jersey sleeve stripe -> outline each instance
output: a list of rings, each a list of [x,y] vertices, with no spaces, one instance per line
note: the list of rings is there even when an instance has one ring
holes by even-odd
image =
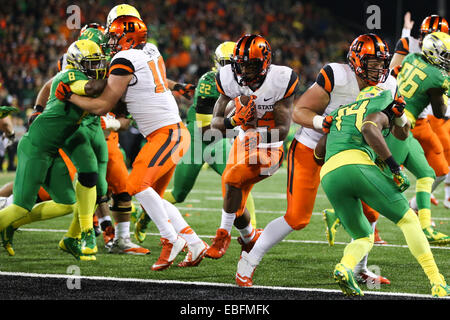
[[[215,78],[216,85],[217,89],[221,94],[225,95],[225,93],[222,86],[220,79],[220,72],[218,72]]]
[[[134,71],[129,67],[125,65],[119,64],[115,64],[115,65],[111,67],[109,73],[115,75],[123,75],[132,74]]]
[[[283,98],[286,98],[292,95],[297,87],[299,80],[298,76],[296,75],[294,71],[292,71],[290,80],[284,96]]]
[[[401,54],[403,55],[407,55],[409,52],[409,43],[407,38],[401,38],[398,42],[396,47],[395,49],[395,53]]]
[[[316,80],[316,81],[327,93],[331,93],[334,87],[334,76],[332,68],[328,65],[321,69],[321,70]]]

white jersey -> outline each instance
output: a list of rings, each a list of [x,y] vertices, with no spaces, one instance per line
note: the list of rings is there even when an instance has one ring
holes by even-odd
[[[355,102],[360,91],[357,81],[356,75],[348,64],[330,63],[322,69],[321,74],[326,74],[328,78],[325,90],[330,93],[330,101],[322,115],[327,116],[342,105],[346,105]],[[296,131],[295,139],[304,145],[311,149],[315,148],[323,133],[311,128],[301,127]],[[396,79],[390,75],[385,82],[377,85],[386,90],[391,90],[393,98],[395,96],[396,88]]]
[[[176,101],[168,87],[165,66],[163,59],[156,46],[152,44],[148,43],[143,50],[137,49],[131,49],[118,52],[113,58],[110,65],[110,74],[124,75],[125,74],[134,74],[123,97],[122,95],[122,100],[126,103],[128,112],[130,113],[136,122],[139,130],[142,135],[146,137],[156,130],[165,126],[177,123],[181,121]]]
[[[298,83],[298,78],[294,71],[290,68],[285,66],[280,66],[271,64],[262,85],[255,91],[246,86],[240,86],[237,81],[230,65],[223,66],[216,76],[216,80],[218,87],[218,91],[223,94],[232,99],[242,95],[250,96],[256,95],[255,103],[257,110],[257,116],[254,124],[257,131],[264,131],[268,128],[273,128],[275,124],[273,116],[273,112],[275,103],[294,94]],[[271,143],[259,143],[258,148],[266,148],[279,147],[283,144],[283,140]],[[245,133],[239,126],[239,136],[242,141]]]

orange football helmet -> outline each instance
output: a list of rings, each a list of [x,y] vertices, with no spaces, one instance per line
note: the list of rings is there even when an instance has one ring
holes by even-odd
[[[248,34],[243,36],[237,41],[233,54],[231,64],[232,69],[238,81],[239,85],[246,86],[255,84],[263,81],[267,73],[271,63],[271,56],[272,58],[271,48],[267,40],[263,37],[259,35],[250,35]]]
[[[141,44],[145,44],[147,40],[147,28],[144,22],[138,18],[131,16],[122,16],[115,19],[110,26],[107,32],[108,45],[111,49],[112,55],[120,51],[131,49],[136,47]]]
[[[449,31],[449,25],[446,19],[437,15],[433,15],[426,17],[423,21],[420,28],[420,31],[422,38],[426,35],[433,32],[441,32],[448,33]]]
[[[357,37],[352,43],[347,56],[348,62],[353,71],[370,86],[373,86],[381,82],[385,82],[389,73],[389,66],[390,58],[389,49],[385,41],[375,34],[369,33],[371,34],[364,34]],[[373,63],[379,63],[374,68]]]

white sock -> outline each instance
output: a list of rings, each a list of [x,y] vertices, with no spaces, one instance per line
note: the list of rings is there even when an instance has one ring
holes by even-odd
[[[416,196],[415,196],[410,200],[409,204],[412,209],[417,210],[418,210],[417,202],[416,200]]]
[[[176,232],[185,239],[188,245],[196,243],[201,242],[201,240],[192,228],[189,226],[176,206],[175,206],[166,200],[163,199],[163,203],[166,211],[171,222]]]
[[[159,195],[153,188],[150,187],[134,195],[139,202],[145,210],[157,227],[159,231],[162,238],[166,238],[173,244],[177,239],[178,235],[169,219],[163,203],[162,199]]]
[[[249,243],[253,238],[256,233],[256,231],[251,224],[250,222],[249,225],[243,229],[238,229],[239,232],[244,243]]]
[[[127,238],[129,237],[129,233],[130,223],[129,221],[125,222],[121,222],[117,223],[115,230],[115,239],[120,238]]]
[[[222,210],[222,215],[220,228],[223,229],[227,230],[230,235],[231,231],[234,221],[236,216],[235,213],[227,213],[223,208]]]
[[[13,202],[13,194],[11,194],[7,199],[5,207],[6,207],[12,204]]]
[[[102,217],[99,217],[98,220],[100,226],[104,221],[112,221],[110,216],[106,216]]]
[[[253,248],[250,252],[249,255],[259,263],[265,254],[267,252],[276,244],[280,242],[290,233],[294,230],[289,225],[283,217],[280,217],[270,222],[264,229],[258,240]]]

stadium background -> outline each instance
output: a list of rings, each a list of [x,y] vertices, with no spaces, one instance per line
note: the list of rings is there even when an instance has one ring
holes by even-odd
[[[166,63],[168,78],[181,82],[195,84],[200,76],[212,66],[211,54],[219,43],[228,40],[236,40],[245,32],[259,33],[268,38],[273,50],[273,64],[289,65],[300,75],[301,92],[305,90],[314,80],[321,67],[328,62],[344,62],[350,42],[359,34],[370,31],[377,33],[387,41],[391,51],[395,46],[395,41],[400,37],[404,12],[411,11],[415,24],[412,34],[417,35],[418,27],[425,16],[434,13],[446,16],[446,4],[443,0],[415,2],[399,1],[346,1],[332,2],[323,0],[309,1],[278,0],[250,1],[235,0],[231,1],[163,0],[148,1],[127,1],[139,10],[149,29],[149,40],[157,43]],[[22,111],[14,116],[16,143],[6,150],[0,150],[0,169],[15,171],[14,160],[18,141],[25,132],[27,119],[31,112],[37,93],[44,83],[55,74],[57,61],[79,34],[79,29],[69,30],[65,24],[70,14],[66,12],[69,5],[78,5],[81,10],[81,25],[96,21],[104,26],[109,9],[123,1],[70,1],[40,0],[34,1],[18,0],[2,3],[0,10],[0,104],[17,106]],[[130,163],[139,149],[142,138],[136,129],[132,128],[119,136]],[[368,16],[367,7],[374,4],[381,8],[381,30],[367,30],[366,23]],[[191,101],[177,95],[182,118]]]

